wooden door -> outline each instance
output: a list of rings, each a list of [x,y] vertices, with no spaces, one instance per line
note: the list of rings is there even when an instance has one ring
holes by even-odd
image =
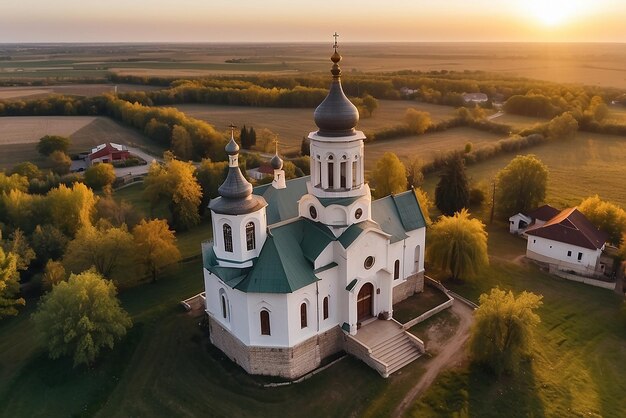
[[[366,283],[360,290],[357,297],[357,321],[360,322],[372,316],[373,289],[373,285],[370,283]]]

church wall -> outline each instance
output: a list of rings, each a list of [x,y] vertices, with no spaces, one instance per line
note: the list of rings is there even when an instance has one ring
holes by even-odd
[[[319,323],[319,331],[324,332],[334,327],[343,323],[342,306],[346,305],[340,296],[342,289],[344,293],[346,291],[339,286],[338,278],[339,276],[340,266],[327,270],[317,275],[320,279],[318,283],[319,298],[318,299],[318,309],[316,313]],[[324,320],[323,313],[323,301],[326,296],[329,300],[328,318]]]
[[[275,347],[285,347],[290,344],[289,327],[289,322],[290,314],[288,306],[288,294],[248,293],[238,292],[244,295],[248,313],[247,317],[249,333],[249,345]],[[270,317],[270,335],[262,335],[261,331],[260,314],[261,310],[268,310]]]
[[[290,379],[295,379],[317,368],[323,359],[343,350],[344,345],[343,338],[343,333],[340,328],[336,326],[323,333],[311,337],[293,347],[289,348],[254,346],[248,347],[227,331],[213,317],[209,315],[209,329],[211,342],[222,351],[233,361],[249,373],[254,374],[279,376]]]
[[[286,315],[288,322],[288,345],[293,346],[306,340],[317,334],[319,324],[317,315],[318,309],[318,305],[317,284],[314,283],[289,294],[285,295],[287,299],[287,311]],[[304,302],[306,306],[307,312],[307,322],[306,327],[301,328],[301,306]]]
[[[411,275],[393,288],[393,298],[392,302],[394,305],[399,302],[411,296],[415,293],[422,292],[424,287],[424,272]]]
[[[225,215],[212,212],[213,235],[214,243],[214,250],[217,257],[222,260],[234,260],[232,266],[239,267],[243,267],[240,262],[251,260],[259,255],[265,241],[267,235],[266,212],[265,208],[249,214],[241,215]],[[246,225],[250,222],[254,223],[255,227],[255,248],[251,250],[247,250],[246,232]],[[232,228],[232,252],[226,252],[225,248],[223,228],[226,223]]]
[[[250,339],[249,335],[248,308],[244,293],[233,289],[223,283],[215,276],[204,269],[205,281],[206,309],[223,328],[227,329],[243,342],[248,343]],[[226,296],[227,306],[227,318],[223,317],[221,298],[222,293]]]

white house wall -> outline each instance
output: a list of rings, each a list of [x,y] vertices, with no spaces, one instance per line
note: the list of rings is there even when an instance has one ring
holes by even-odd
[[[601,252],[599,249],[590,249],[535,236],[529,236],[527,244],[527,256],[532,259],[557,264],[577,270],[585,270],[594,271]],[[582,257],[580,261],[578,259],[578,253],[582,253]],[[571,256],[568,256],[568,251],[571,251]],[[541,257],[535,257],[536,253]],[[541,256],[547,258],[542,260]]]

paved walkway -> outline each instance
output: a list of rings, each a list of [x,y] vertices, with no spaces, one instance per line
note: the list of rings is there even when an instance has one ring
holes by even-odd
[[[473,319],[473,309],[458,300],[457,299],[449,310],[459,317],[459,326],[455,335],[444,344],[444,348],[433,358],[425,365],[425,372],[396,408],[393,413],[392,417],[401,417],[417,397],[423,393],[433,382],[440,372],[446,369],[457,365],[464,360],[466,355],[465,348],[465,344],[469,337],[469,332]]]

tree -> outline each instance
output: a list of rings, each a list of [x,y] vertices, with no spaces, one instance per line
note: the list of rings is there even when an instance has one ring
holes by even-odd
[[[597,194],[595,196],[584,199],[578,207],[579,211],[584,214],[587,219],[599,229],[603,231],[609,235],[609,242],[618,246],[622,239],[624,233],[626,233],[626,212],[620,207],[609,202],[602,201]]]
[[[300,152],[301,156],[309,156],[310,154],[310,142],[307,138],[303,136],[302,138]]]
[[[92,166],[87,169],[84,174],[84,181],[87,186],[95,190],[99,190],[107,186],[112,185],[116,178],[115,169],[111,164],[104,163],[100,163]]]
[[[45,295],[33,317],[36,328],[42,336],[47,345],[50,357],[54,359],[64,356],[72,356],[75,367],[81,364],[91,365],[104,347],[112,349],[116,341],[120,340],[132,325],[130,317],[122,308],[117,298],[114,284],[93,271],[87,271],[78,275],[72,274],[67,282],[63,281],[54,286],[51,292]]]
[[[106,192],[103,196],[99,198],[96,204],[96,213],[98,219],[103,219],[109,222],[112,226],[119,227],[123,224],[127,225],[130,228],[139,223],[143,216],[143,214],[139,211],[130,203],[124,200],[118,201]]]
[[[588,108],[584,114],[589,116],[598,122],[602,122],[609,114],[609,109],[600,96],[593,96],[591,100]]]
[[[119,228],[111,227],[102,221],[97,227],[87,226],[78,231],[76,238],[69,243],[63,260],[64,267],[68,272],[79,273],[94,267],[96,272],[112,280],[123,283],[135,275],[133,270],[134,266],[134,257],[136,250],[133,240],[133,236],[128,232],[125,225]]]
[[[184,127],[179,125],[175,125],[172,130],[172,149],[175,155],[184,160],[188,160],[192,159],[194,152],[190,134]]]
[[[430,226],[432,222],[430,216],[430,211],[433,205],[428,196],[427,193],[420,188],[414,188],[414,192],[417,199],[423,215],[427,226]]]
[[[204,159],[197,168],[195,175],[197,180],[201,187],[202,195],[200,210],[203,214],[209,204],[209,200],[218,196],[218,188],[224,181],[228,172],[228,162],[212,162],[208,159]]]
[[[372,178],[376,188],[374,192],[375,197],[378,198],[386,196],[390,194],[404,192],[407,188],[407,184],[406,169],[395,153],[387,152],[376,163],[376,167],[372,173]]]
[[[409,127],[410,131],[417,134],[423,134],[432,124],[431,116],[428,112],[420,111],[414,108],[408,108],[405,113],[405,121]]]
[[[57,260],[61,258],[65,252],[66,247],[69,241],[67,237],[56,227],[50,224],[45,224],[43,225],[37,225],[31,237],[32,245],[34,250],[41,265],[48,260]]]
[[[70,139],[65,137],[54,135],[47,135],[39,139],[37,147],[39,153],[45,156],[50,156],[53,152],[58,151],[64,154],[68,151],[70,143]]]
[[[12,253],[16,258],[16,267],[18,271],[22,271],[27,270],[32,260],[35,258],[36,254],[30,246],[28,241],[22,230],[18,228],[10,235],[10,240],[4,241],[2,242],[2,246],[6,252]]]
[[[548,138],[553,139],[572,139],[575,135],[578,130],[578,122],[574,117],[571,112],[566,112],[559,116],[554,117],[548,124]]]
[[[622,235],[621,245],[620,245],[618,254],[621,259],[621,260],[626,261],[626,233],[625,231]]]
[[[433,224],[429,233],[427,252],[428,259],[436,267],[450,272],[453,279],[464,277],[472,277],[489,264],[487,249],[487,234],[484,223],[477,219],[470,219],[470,214],[465,208],[451,216],[442,216],[439,221]]]
[[[407,179],[409,187],[421,187],[423,183],[424,179],[423,168],[424,165],[423,160],[417,157],[411,159],[408,163],[407,168]]]
[[[55,173],[61,175],[66,174],[70,172],[71,164],[71,160],[68,155],[61,151],[57,150],[51,153],[48,158],[49,165],[51,170]]]
[[[379,103],[377,99],[376,99],[372,96],[368,94],[366,94],[362,99],[363,106],[367,112],[369,117],[371,117],[374,111],[379,108]]]
[[[240,138],[241,147],[245,149],[250,149],[252,145],[250,135],[248,130],[245,125],[241,128],[239,140]]]
[[[198,209],[201,201],[202,193],[200,186],[194,175],[195,167],[192,163],[183,162],[175,159],[171,154],[166,153],[163,167],[155,162],[150,166],[145,182],[145,188],[144,192],[153,207],[163,200],[169,202],[169,207],[172,218],[172,223],[176,229],[187,229],[198,224],[200,220]]]
[[[61,262],[52,260],[48,260],[45,266],[43,276],[43,284],[45,289],[49,290],[53,288],[53,286],[58,284],[66,279],[66,271]]]
[[[26,161],[27,162],[22,162],[14,166],[11,171],[11,174],[17,174],[21,176],[25,177],[30,180],[30,179],[37,178],[41,177],[41,172],[38,167],[34,164],[30,162]]]
[[[64,185],[59,185],[59,187],[49,191],[45,199],[48,221],[68,236],[73,237],[78,229],[83,227],[92,225],[92,218],[95,212],[95,207],[97,199],[92,190],[82,183],[74,183],[71,188]]]
[[[18,174],[14,174],[7,176],[4,172],[0,172],[0,194],[4,193],[8,193],[13,190],[18,190],[24,192],[28,190],[29,183],[27,178]]]
[[[519,155],[512,160],[506,167],[497,174],[496,179],[497,184],[496,197],[496,206],[501,214],[507,218],[512,215],[521,212],[523,213],[535,208],[545,199],[548,175],[548,169],[542,162],[533,155]]]
[[[169,228],[166,220],[142,220],[133,230],[133,235],[136,248],[135,254],[138,262],[144,267],[145,271],[150,274],[153,282],[157,280],[157,276],[159,272],[163,267],[177,262],[181,259],[181,255],[176,245],[176,240],[173,232]]]
[[[25,305],[24,299],[16,296],[19,292],[19,274],[17,268],[17,257],[11,253],[5,253],[1,246],[0,248],[0,319],[7,316],[15,316],[18,312],[16,307]]]
[[[438,209],[445,215],[449,216],[462,209],[469,207],[469,186],[467,177],[465,171],[465,167],[463,158],[460,154],[456,153],[445,161],[443,170],[435,190],[435,203]]]
[[[531,354],[534,338],[534,330],[540,322],[540,317],[534,311],[542,305],[542,296],[524,291],[516,298],[512,292],[493,288],[489,294],[482,294],[479,299],[480,305],[474,314],[474,323],[471,330],[470,348],[471,356],[475,362],[488,366],[499,375],[504,372],[515,372],[523,358]]]

